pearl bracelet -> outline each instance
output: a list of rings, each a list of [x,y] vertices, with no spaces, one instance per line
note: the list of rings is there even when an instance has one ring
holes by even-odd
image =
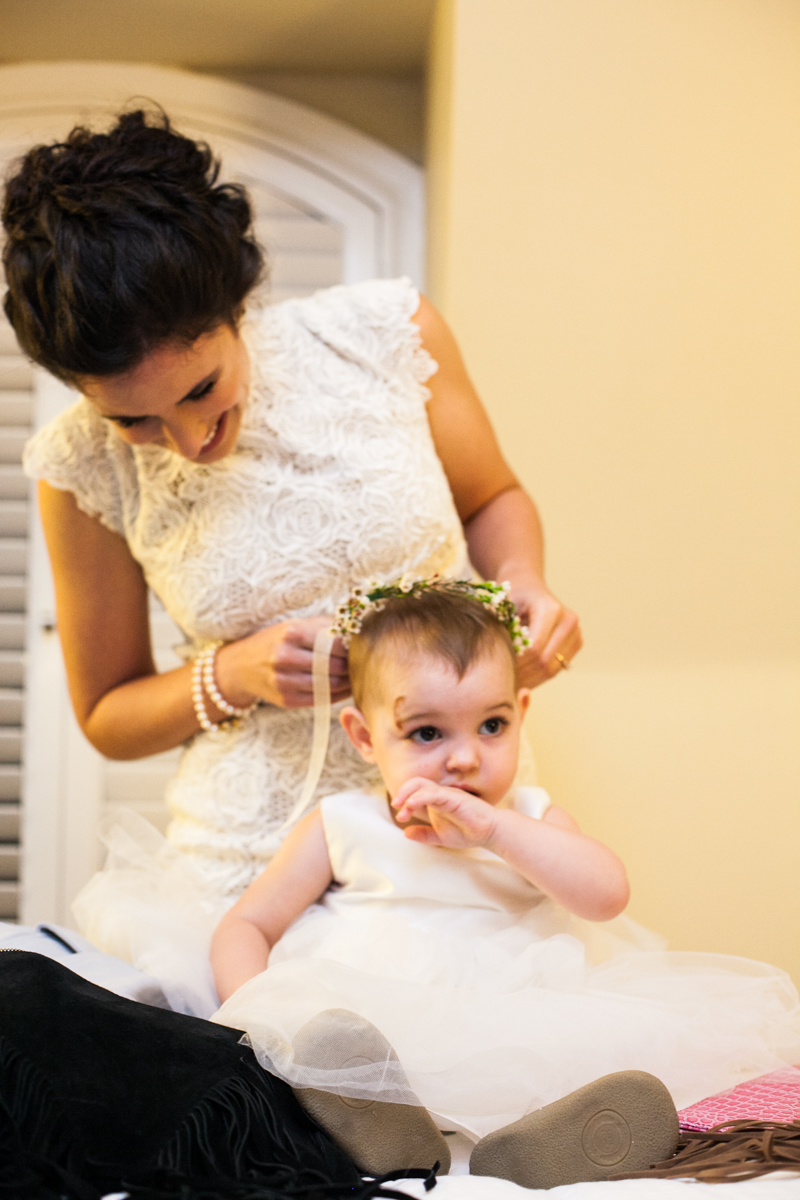
[[[237,727],[242,719],[251,713],[257,706],[258,700],[245,709],[238,709],[226,702],[219,692],[214,681],[213,665],[217,651],[223,643],[219,642],[207,647],[195,658],[192,669],[192,697],[194,710],[200,727],[206,732],[229,731]],[[220,710],[228,714],[228,719],[218,723],[211,721],[205,707],[203,688],[204,684],[211,699]]]
[[[204,651],[194,659],[192,670],[192,697],[195,714],[201,728],[207,732],[215,732],[219,731],[219,725],[211,721],[206,711],[203,695],[202,679],[203,665],[208,651]]]
[[[202,671],[202,679],[206,692],[217,708],[229,717],[238,718],[243,718],[249,715],[257,706],[257,701],[244,708],[237,708],[224,699],[216,685],[214,668],[217,651],[223,643],[218,643],[204,653],[204,661]]]

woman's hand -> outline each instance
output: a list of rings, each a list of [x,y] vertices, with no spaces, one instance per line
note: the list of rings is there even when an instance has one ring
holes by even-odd
[[[313,706],[313,685],[312,670],[314,641],[319,629],[330,627],[333,617],[323,617],[291,620],[267,627],[239,641],[227,644],[218,651],[215,664],[217,684],[224,698],[237,707],[245,707],[257,698],[286,709]],[[331,699],[336,702],[350,695],[346,652],[340,639],[335,640],[330,660]]]
[[[517,608],[522,624],[527,626],[531,644],[519,658],[519,681],[521,686],[534,687],[553,677],[568,666],[583,644],[577,615],[566,607],[542,584],[519,585],[511,578],[510,597]]]

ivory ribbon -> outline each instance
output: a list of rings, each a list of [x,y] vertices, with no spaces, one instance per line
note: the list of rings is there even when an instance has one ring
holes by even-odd
[[[312,802],[324,766],[329,740],[331,713],[331,698],[329,664],[331,652],[335,638],[328,628],[324,627],[317,632],[313,648],[312,671],[314,709],[311,753],[303,786],[297,802],[275,836],[280,837],[289,831],[305,814]]]

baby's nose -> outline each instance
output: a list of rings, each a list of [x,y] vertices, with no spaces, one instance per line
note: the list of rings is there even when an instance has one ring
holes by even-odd
[[[448,766],[450,770],[462,772],[474,769],[479,765],[479,750],[477,745],[470,740],[464,739],[451,748],[448,758]]]

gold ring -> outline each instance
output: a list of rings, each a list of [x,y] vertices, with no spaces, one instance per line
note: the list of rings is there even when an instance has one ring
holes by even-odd
[[[561,668],[565,670],[569,670],[569,663],[562,654],[557,652],[555,656]]]

